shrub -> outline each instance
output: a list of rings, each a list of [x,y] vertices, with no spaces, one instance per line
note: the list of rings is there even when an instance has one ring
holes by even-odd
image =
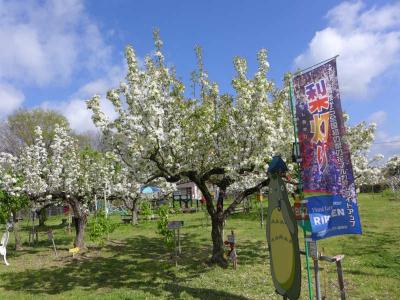
[[[87,225],[88,231],[89,240],[99,245],[103,246],[108,235],[109,234],[113,232],[118,226],[118,224],[114,222],[109,218],[106,218],[106,216],[104,210],[100,210],[99,209],[93,218],[89,219],[88,226]]]
[[[171,248],[173,245],[173,233],[172,231],[168,229],[169,213],[169,207],[165,205],[161,206],[158,210],[158,214],[159,218],[157,222],[157,233],[159,233],[163,238],[166,245],[166,246]]]
[[[146,219],[150,219],[153,214],[153,211],[151,205],[148,201],[143,201],[141,204],[140,210],[140,214]]]

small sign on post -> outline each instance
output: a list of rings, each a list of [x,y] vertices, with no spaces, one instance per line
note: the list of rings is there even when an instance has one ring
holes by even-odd
[[[174,235],[175,253],[175,262],[177,266],[178,262],[177,264],[177,258],[181,253],[180,233],[180,228],[183,226],[184,222],[182,221],[170,221],[167,226],[168,229],[170,230],[174,230]]]
[[[317,242],[310,239],[307,239],[309,255],[310,256],[315,260],[317,260],[319,255],[318,254]]]
[[[173,230],[178,229],[182,227],[184,223],[184,221],[170,221],[167,226],[169,228],[167,229]]]
[[[235,243],[235,238],[234,234],[226,236],[228,237],[228,243],[236,244]]]

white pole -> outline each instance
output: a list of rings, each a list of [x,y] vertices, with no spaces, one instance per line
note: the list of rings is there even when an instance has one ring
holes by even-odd
[[[105,184],[104,195],[104,205],[105,215],[107,219],[108,215],[107,200],[106,195],[107,183]]]

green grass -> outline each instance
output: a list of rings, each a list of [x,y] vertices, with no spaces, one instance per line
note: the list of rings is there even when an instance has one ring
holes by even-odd
[[[236,271],[231,268],[223,269],[205,264],[211,250],[210,227],[204,226],[204,213],[174,215],[173,219],[186,221],[182,233],[182,254],[177,268],[171,254],[157,234],[155,221],[143,221],[139,226],[121,225],[110,237],[110,241],[101,248],[89,245],[89,250],[73,260],[67,249],[72,247],[73,234],[69,235],[57,224],[61,223],[59,219],[51,219],[46,223],[54,229],[55,240],[59,251],[59,257],[54,256],[45,228],[39,233],[39,244],[35,247],[30,247],[25,243],[23,251],[17,252],[12,251],[12,234],[10,239],[8,260],[11,266],[0,265],[0,299],[234,299],[282,299],[275,294],[269,270],[268,254],[266,249],[265,228],[261,228],[257,212],[255,208],[251,214],[235,214],[226,222],[226,234],[233,228],[237,237],[239,263]],[[325,248],[324,255],[344,254],[343,268],[348,299],[400,299],[400,222],[397,216],[400,210],[400,201],[391,201],[385,197],[362,194],[359,201],[364,234],[360,236],[345,236],[326,239],[319,243],[320,249]],[[321,275],[322,289],[327,291],[327,299],[338,299],[338,292],[335,265],[322,262],[323,271]],[[303,260],[303,275],[301,299],[307,299],[307,283]],[[26,221],[22,221],[22,238],[27,242],[27,232]],[[301,249],[304,241],[301,237]]]

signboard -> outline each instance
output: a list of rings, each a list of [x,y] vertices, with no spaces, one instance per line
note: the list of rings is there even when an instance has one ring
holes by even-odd
[[[350,157],[349,147],[345,140],[345,128],[341,106],[337,76],[336,59],[333,59],[309,71],[296,75],[293,80],[298,134],[301,160],[301,175],[303,182],[303,188],[306,204],[311,226],[311,236],[314,241],[332,236],[347,234],[361,234],[361,230],[353,172]]]
[[[310,239],[307,239],[308,251],[310,256],[315,260],[317,260],[319,255],[318,254],[317,242]]]
[[[235,236],[233,235],[228,235],[227,238],[229,243],[235,244]]]
[[[262,202],[263,200],[263,195],[261,192],[257,194],[256,197],[257,201]]]
[[[300,200],[298,195],[296,195],[293,207],[293,210],[295,215],[295,219],[299,221],[302,220],[309,220],[309,216],[308,216],[306,204],[308,202],[305,200]]]
[[[173,230],[178,229],[182,227],[184,223],[184,221],[170,221],[167,226],[169,228],[167,229]]]

